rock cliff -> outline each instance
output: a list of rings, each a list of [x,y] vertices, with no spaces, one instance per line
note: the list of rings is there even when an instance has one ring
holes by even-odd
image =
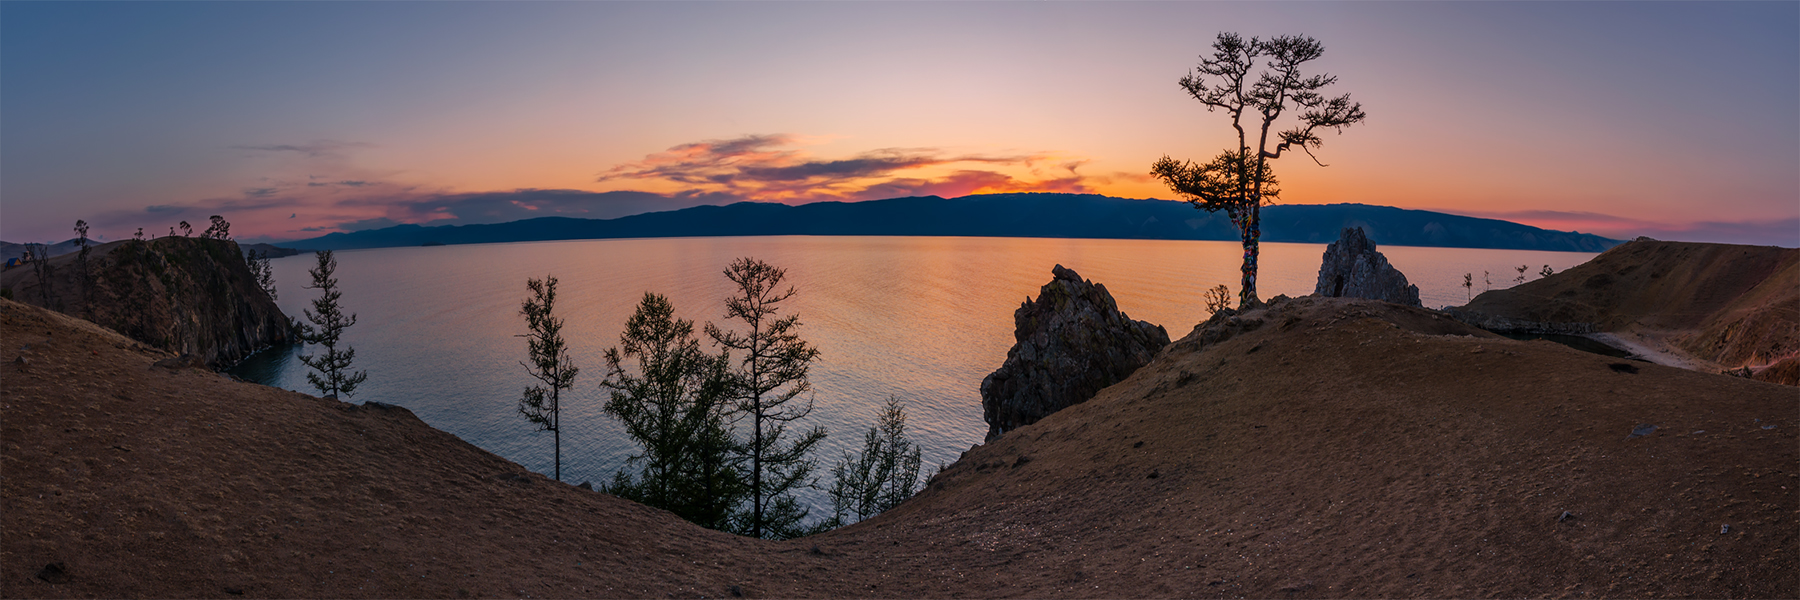
[[[287,342],[290,321],[255,281],[235,241],[177,237],[167,237],[148,241],[126,240],[95,246],[87,259],[89,276],[84,279],[78,253],[50,258],[51,273],[45,287],[31,266],[12,267],[0,275],[0,284],[14,299],[90,320],[151,346],[179,354],[190,354],[212,367],[226,366],[270,344]]]
[[[986,440],[992,441],[1007,431],[1027,425],[1061,409],[1085,401],[1104,388],[1122,380],[1149,361],[1171,340],[1161,326],[1129,319],[1102,285],[1083,280],[1076,272],[1056,264],[1051,282],[1042,287],[1036,300],[1027,299],[1015,313],[1015,343],[1002,366],[983,380],[981,387],[984,416],[990,427]]]
[[[1343,229],[1338,240],[1330,244],[1324,254],[1315,290],[1316,295],[1327,297],[1346,297],[1379,300],[1409,306],[1421,306],[1417,285],[1410,285],[1403,273],[1392,267],[1360,227]]]

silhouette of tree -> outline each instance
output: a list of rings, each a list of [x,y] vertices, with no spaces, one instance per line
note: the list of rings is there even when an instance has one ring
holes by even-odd
[[[800,524],[809,513],[792,494],[799,488],[811,486],[816,461],[808,456],[813,448],[828,435],[822,427],[813,427],[786,441],[788,424],[808,416],[814,407],[810,397],[795,402],[812,389],[807,376],[810,365],[819,355],[819,351],[799,338],[795,330],[800,324],[797,314],[777,318],[781,303],[795,295],[794,288],[780,289],[786,271],[755,259],[739,258],[723,272],[737,287],[736,295],[727,299],[727,318],[740,320],[748,327],[748,332],[725,331],[709,323],[705,331],[723,349],[743,352],[733,375],[732,393],[740,411],[749,417],[752,434],[747,448],[752,506],[746,531],[751,537],[784,539],[808,533]]]
[[[663,296],[647,292],[620,335],[620,346],[605,351],[608,374],[600,386],[611,394],[602,410],[620,420],[627,432],[644,450],[628,460],[642,467],[636,476],[620,470],[605,492],[672,512],[698,525],[719,530],[733,530],[737,509],[748,493],[728,420],[732,411],[727,355],[710,355],[701,349],[691,321],[674,318],[674,306]],[[624,364],[630,358],[637,363],[636,375],[627,371]]]
[[[77,258],[77,266],[82,286],[82,297],[84,310],[92,317],[92,273],[90,269],[89,257],[92,249],[88,235],[89,227],[85,220],[78,219],[73,230],[78,234],[77,239],[79,250]]]
[[[54,309],[51,300],[52,292],[51,288],[54,269],[49,263],[49,247],[44,244],[27,244],[26,257],[31,263],[37,280],[41,306]]]
[[[835,528],[864,520],[894,507],[913,495],[920,487],[921,450],[905,436],[905,414],[899,399],[890,397],[878,425],[868,430],[862,452],[853,455],[846,449],[843,459],[833,467],[834,484],[829,491],[833,507],[833,516],[825,523],[825,528]]]
[[[529,333],[521,336],[527,338],[529,363],[521,363],[530,375],[542,384],[525,388],[518,408],[519,412],[538,427],[538,431],[551,431],[554,437],[555,479],[560,481],[560,392],[571,388],[579,370],[573,363],[564,339],[560,333],[564,320],[553,315],[557,278],[548,275],[543,279],[528,279],[527,287],[533,295],[522,303],[521,313],[526,319]]]
[[[260,252],[256,250],[250,250],[247,254],[247,263],[255,280],[259,286],[272,300],[278,297],[274,283],[272,266],[267,252]]]
[[[1337,81],[1333,75],[1302,76],[1302,65],[1323,56],[1323,44],[1307,36],[1280,36],[1265,40],[1253,37],[1246,41],[1236,33],[1220,33],[1213,45],[1214,53],[1180,81],[1181,87],[1211,110],[1225,110],[1238,137],[1237,148],[1226,150],[1206,165],[1174,160],[1166,155],[1152,165],[1151,173],[1198,208],[1211,212],[1223,210],[1239,231],[1244,248],[1239,308],[1259,302],[1256,287],[1260,232],[1260,207],[1278,198],[1279,192],[1269,161],[1280,158],[1283,151],[1296,146],[1324,167],[1311,150],[1323,145],[1318,133],[1327,128],[1339,131],[1366,118],[1359,103],[1352,103],[1348,94],[1328,99],[1319,91]],[[1271,134],[1276,121],[1289,111],[1299,111],[1297,126]]]
[[[192,228],[189,223],[184,220],[177,225],[181,229],[182,237],[190,237],[192,230]],[[173,235],[173,228],[171,231],[171,235]]]
[[[305,288],[322,290],[320,297],[312,301],[312,310],[303,309],[304,316],[313,324],[298,323],[299,339],[305,343],[321,345],[327,350],[323,355],[299,355],[303,364],[318,372],[307,372],[308,382],[319,391],[322,397],[336,398],[341,394],[347,398],[367,377],[366,371],[350,371],[355,354],[353,348],[347,346],[342,350],[337,349],[344,330],[357,322],[355,314],[344,315],[339,304],[341,292],[337,290],[337,280],[333,277],[337,264],[331,250],[316,252],[318,265],[309,271],[313,283]]]
[[[1230,293],[1228,286],[1223,284],[1219,284],[1203,293],[1205,308],[1209,316],[1215,314],[1220,310],[1229,307]]]
[[[214,215],[209,217],[210,223],[209,227],[203,232],[202,237],[206,239],[229,240],[230,236],[229,232],[230,224],[222,216]]]

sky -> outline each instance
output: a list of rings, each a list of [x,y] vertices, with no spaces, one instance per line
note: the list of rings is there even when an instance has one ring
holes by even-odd
[[[0,1],[0,239],[14,242],[67,240],[79,218],[105,241],[225,216],[240,241],[279,241],[399,224],[473,224],[547,216],[600,218],[746,200],[790,202],[1026,191],[1096,193],[1128,198],[1176,198],[1147,171],[1160,156],[1206,161],[1236,140],[1226,114],[1208,111],[1176,85],[1220,34],[1312,36],[1326,49],[1306,70],[1338,77],[1328,95],[1349,94],[1369,115],[1364,123],[1325,136],[1317,165],[1300,153],[1275,161],[1284,204],[1365,203],[1487,217],[1614,237],[1800,246],[1800,2],[1332,2],[487,3],[483,2],[28,2]]]

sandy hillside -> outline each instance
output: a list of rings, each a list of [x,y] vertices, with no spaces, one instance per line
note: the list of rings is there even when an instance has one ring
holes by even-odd
[[[1683,354],[1695,368],[1710,370],[1748,366],[1758,368],[1800,355],[1800,249],[1773,247],[1640,240],[1620,245],[1575,268],[1508,289],[1485,292],[1463,308],[1471,312],[1531,322],[1560,323],[1593,323],[1599,331],[1615,333],[1626,342]]]
[[[1424,311],[1362,301],[1301,299],[1212,324],[1174,344],[1146,368],[1088,401],[973,450],[907,504],[869,521],[809,539],[765,543],[697,529],[666,513],[555,483],[426,426],[401,408],[357,407],[236,381],[205,371],[152,366],[164,356],[61,315],[0,300],[0,594],[9,597],[455,597],[466,596],[1343,597],[1792,597],[1800,594],[1800,395],[1791,387],[1582,354],[1552,343],[1503,340]]]

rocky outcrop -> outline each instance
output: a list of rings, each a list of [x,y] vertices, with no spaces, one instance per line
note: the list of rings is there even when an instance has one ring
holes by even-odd
[[[1002,366],[984,379],[980,387],[985,418],[990,427],[987,439],[991,442],[1005,432],[1034,422],[1056,411],[1090,399],[1096,392],[1124,379],[1153,358],[1160,349],[1169,344],[1169,336],[1161,326],[1131,319],[1120,310],[1104,286],[1084,280],[1075,272],[1058,265],[1053,268],[1053,280],[1041,288],[1037,300],[1027,299],[1015,313],[1015,342]]]
[[[235,241],[179,237],[167,237],[148,241],[124,240],[94,247],[88,255],[85,279],[78,253],[52,257],[46,287],[31,267],[13,267],[0,276],[0,285],[13,299],[83,318],[154,347],[182,355],[188,355],[213,368],[229,365],[264,347],[289,340],[289,320],[256,282]]]
[[[1370,299],[1417,307],[1421,305],[1417,286],[1409,284],[1404,274],[1392,267],[1360,227],[1343,229],[1338,240],[1330,244],[1325,251],[1314,294],[1325,297],[1345,297]]]

